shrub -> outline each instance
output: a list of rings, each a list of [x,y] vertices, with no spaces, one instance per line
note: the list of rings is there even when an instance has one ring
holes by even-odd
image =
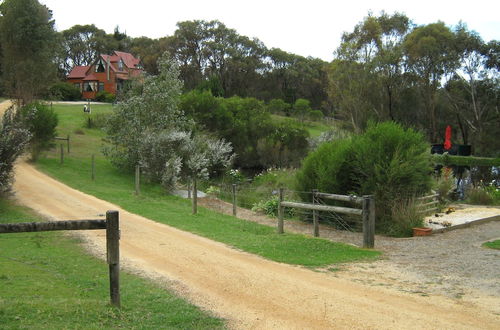
[[[428,146],[422,134],[410,129],[404,129],[398,124],[390,122],[376,124],[370,124],[366,132],[351,139],[336,140],[322,144],[306,158],[297,176],[297,190],[310,192],[313,188],[327,193],[366,195],[370,194],[374,195],[376,201],[377,229],[388,234],[393,223],[392,206],[394,202],[399,203],[413,196],[425,193],[430,190],[430,163],[428,155]]]
[[[280,115],[284,115],[289,116],[290,114],[291,105],[287,103],[281,99],[272,99],[267,106],[267,110],[271,113]]]
[[[499,194],[496,188],[492,187],[485,187],[480,186],[476,187],[472,187],[466,191],[466,198],[468,203],[478,205],[492,205],[500,201]]]
[[[36,160],[42,151],[50,148],[53,144],[53,140],[56,136],[56,128],[58,124],[58,118],[56,113],[51,108],[44,104],[38,102],[34,102],[21,108],[20,115],[25,126],[31,133],[32,135],[29,146],[32,160]]]
[[[313,121],[318,121],[324,118],[324,115],[322,111],[320,110],[311,110],[308,114],[308,118]]]
[[[108,120],[110,116],[109,114],[98,113],[96,114],[91,114],[86,118],[85,119],[84,123],[84,127],[91,129],[96,128],[98,129],[105,128]]]
[[[23,127],[22,122],[15,116],[13,108],[9,108],[5,113],[1,122],[0,120],[0,194],[10,190],[12,182],[12,172],[15,161],[22,153],[30,138],[31,134],[27,129]]]
[[[386,234],[391,236],[402,237],[412,236],[412,228],[417,227],[421,227],[424,225],[423,218],[424,218],[423,214],[419,212],[418,204],[416,202],[414,198],[408,198],[404,199],[395,199],[390,207],[391,217],[391,222],[387,225]]]
[[[116,99],[116,96],[106,91],[101,91],[97,93],[95,97],[95,101],[99,102],[114,103]]]
[[[49,92],[49,96],[51,99],[67,101],[73,101],[80,100],[82,96],[79,88],[74,85],[70,83],[64,82],[58,82],[50,87]]]
[[[261,212],[267,215],[274,216],[278,216],[279,202],[279,197],[277,196],[272,196],[272,197],[266,200],[262,200],[257,203],[253,205],[251,210],[255,212]],[[285,216],[292,217],[294,214],[294,209],[292,208],[285,208]]]

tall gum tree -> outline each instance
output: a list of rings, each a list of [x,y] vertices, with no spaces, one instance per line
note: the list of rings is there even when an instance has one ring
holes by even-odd
[[[39,95],[54,81],[57,71],[55,60],[58,44],[51,11],[36,0],[5,0],[0,6],[0,42],[2,46],[2,67],[3,71],[2,78],[6,91],[10,97],[17,99],[22,104],[30,103],[33,99]]]
[[[460,64],[458,54],[454,46],[454,33],[442,22],[438,22],[422,26],[416,27],[412,32],[408,34],[404,42],[404,48],[407,59],[408,67],[414,74],[417,79],[423,100],[428,121],[428,133],[429,137],[433,143],[439,142],[438,137],[438,123],[436,109],[436,98],[438,90],[441,86],[443,79],[450,78]]]

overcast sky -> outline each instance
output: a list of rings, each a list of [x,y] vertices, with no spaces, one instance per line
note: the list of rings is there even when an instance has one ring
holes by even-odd
[[[418,25],[432,23],[440,20],[451,26],[456,25],[460,20],[466,23],[469,29],[478,32],[485,41],[500,39],[500,0],[453,1],[445,0],[346,0],[342,1],[326,0],[253,0],[246,1],[230,0],[181,0],[177,1],[163,0],[121,0],[117,1],[101,0],[76,1],[72,0],[38,0],[53,11],[57,30],[61,31],[77,24],[93,24],[111,34],[117,25],[131,37],[146,36],[152,38],[157,38],[170,35],[175,31],[177,22],[188,20],[219,20],[242,35],[260,39],[269,49],[274,47],[303,56],[319,57],[327,61],[332,60],[334,50],[338,47],[342,33],[353,29],[370,11],[377,15],[383,10],[388,13],[403,12]]]

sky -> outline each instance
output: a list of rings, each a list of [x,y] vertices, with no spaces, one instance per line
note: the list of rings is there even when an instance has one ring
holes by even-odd
[[[177,22],[189,20],[219,20],[229,28],[235,29],[240,35],[259,39],[269,48],[277,48],[300,55],[316,57],[330,62],[333,58],[333,53],[338,46],[343,32],[351,32],[356,24],[371,12],[377,16],[382,10],[389,14],[396,12],[405,13],[417,26],[442,21],[449,26],[454,26],[461,21],[467,24],[469,29],[478,32],[484,41],[500,40],[500,0],[453,1],[447,0],[370,0],[346,0],[342,1],[326,0],[252,0],[248,1],[230,0],[181,0],[177,1],[165,0],[121,0],[117,1],[95,0],[76,1],[72,0],[38,0],[52,10],[58,32],[67,29],[77,24],[93,24],[111,34],[117,25],[123,32],[132,37],[146,36],[150,38],[158,38],[174,34]]]

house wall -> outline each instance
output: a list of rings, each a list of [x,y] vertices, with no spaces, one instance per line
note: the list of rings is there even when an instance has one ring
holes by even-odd
[[[94,67],[92,67],[90,72],[95,76],[98,82],[104,82],[104,91],[116,95],[117,91],[116,80],[116,76],[114,72],[110,69],[110,78],[108,81],[106,72],[100,73],[96,73]],[[71,79],[67,79],[67,82],[72,84],[76,83],[80,83],[80,90],[82,93],[82,99],[95,99],[98,90],[90,92],[88,91],[83,91],[83,87],[84,83],[90,81],[83,81],[83,79],[77,79],[73,78]]]

